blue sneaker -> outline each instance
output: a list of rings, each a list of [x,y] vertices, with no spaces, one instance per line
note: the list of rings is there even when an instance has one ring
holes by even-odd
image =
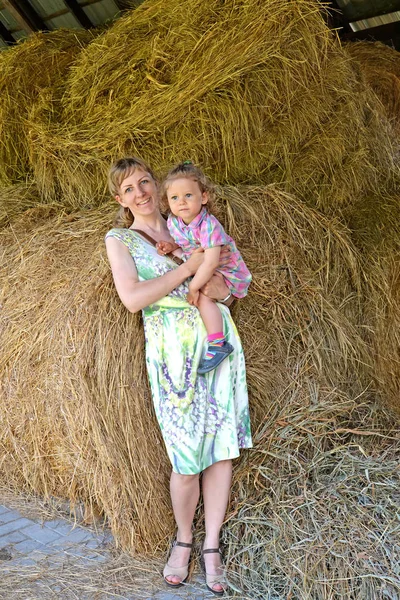
[[[223,360],[233,352],[234,348],[230,343],[225,341],[222,346],[215,346],[209,345],[209,350],[215,355],[210,359],[202,358],[200,362],[197,370],[198,374],[204,374],[215,369]]]

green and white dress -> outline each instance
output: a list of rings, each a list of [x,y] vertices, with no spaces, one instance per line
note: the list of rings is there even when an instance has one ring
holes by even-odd
[[[188,304],[186,297],[189,288],[185,282],[160,300],[142,310],[143,314],[146,344],[146,362],[155,410],[169,457],[174,471],[181,474],[197,474],[218,461],[239,457],[239,448],[252,448],[244,356],[239,337],[228,308],[218,303],[223,319],[224,334],[234,348],[234,352],[224,360],[217,369],[205,375],[197,375],[197,367],[206,345],[206,331],[198,309]],[[129,250],[134,261],[140,281],[156,278],[177,267],[171,259],[158,255],[155,247],[133,230],[127,229],[112,229],[106,234],[121,241]]]

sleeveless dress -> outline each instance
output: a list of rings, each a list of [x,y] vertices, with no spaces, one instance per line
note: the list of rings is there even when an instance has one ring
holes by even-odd
[[[224,360],[218,368],[204,375],[197,375],[197,366],[206,347],[206,331],[198,310],[186,301],[188,290],[186,281],[165,297],[142,310],[146,344],[146,363],[155,411],[173,470],[180,474],[197,474],[218,461],[239,457],[239,448],[252,448],[244,356],[239,337],[228,308],[218,303],[222,314],[224,334],[234,348],[234,352]],[[131,229],[111,229],[105,237],[115,237],[127,247],[134,261],[140,282],[160,276],[178,267],[169,257],[158,255],[155,247]]]

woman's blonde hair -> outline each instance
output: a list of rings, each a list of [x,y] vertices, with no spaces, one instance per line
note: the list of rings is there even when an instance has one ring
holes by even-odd
[[[138,157],[127,157],[115,161],[110,168],[108,175],[108,185],[110,193],[114,198],[120,194],[120,187],[123,181],[131,174],[138,169],[148,173],[156,184],[157,180],[153,171],[147,163]],[[129,208],[121,207],[119,209],[114,221],[114,227],[128,228],[134,223],[134,218]]]
[[[179,179],[190,179],[198,183],[199,188],[202,193],[206,192],[208,195],[208,202],[204,207],[210,212],[214,210],[215,190],[215,186],[203,172],[200,168],[196,166],[190,161],[185,161],[172,168],[167,174],[163,180],[160,191],[160,202],[162,211],[167,212],[169,210],[167,198],[167,192],[169,184],[173,181]]]

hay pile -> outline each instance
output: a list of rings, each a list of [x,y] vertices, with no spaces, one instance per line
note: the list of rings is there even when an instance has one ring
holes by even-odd
[[[19,216],[25,211],[40,204],[41,201],[39,193],[34,183],[28,181],[28,182],[0,188],[0,228],[10,223],[14,218]]]
[[[373,368],[372,373],[376,383],[376,387],[383,401],[400,414],[399,392],[400,372],[400,291],[399,269],[400,259],[400,195],[383,195],[377,196],[366,196],[345,216],[349,223],[353,243],[357,246],[362,257],[365,282],[363,297],[366,327],[366,338],[372,348]]]
[[[0,184],[4,186],[24,182],[30,173],[28,136],[32,109],[42,104],[44,97],[56,120],[60,113],[60,100],[65,88],[65,78],[68,69],[88,42],[94,38],[94,33],[78,30],[59,30],[51,33],[37,33],[22,43],[0,54]]]
[[[333,502],[345,496],[352,527],[357,525],[358,496],[350,498],[342,478],[334,479],[329,494],[318,491],[321,481],[325,482],[335,454],[342,461],[364,461],[357,449],[361,443],[351,430],[367,431],[377,447],[380,425],[364,393],[369,383],[368,357],[361,333],[359,256],[350,243],[347,231],[284,193],[272,188],[247,187],[240,189],[223,187],[220,205],[227,228],[234,234],[255,277],[251,296],[238,305],[236,317],[246,351],[256,450],[243,454],[236,471],[225,539],[231,559],[232,580],[241,598],[255,598],[251,591],[256,583],[263,598],[266,592],[260,580],[267,564],[273,585],[284,586],[288,573],[302,594],[327,588],[316,571],[303,578],[294,577],[293,568],[306,571],[309,552],[323,556],[325,573],[331,568],[330,579],[339,581],[347,562],[338,558],[334,544],[330,553],[303,532],[316,526],[314,513],[304,514],[299,488],[312,496],[313,510],[329,511],[330,539],[340,541],[345,534],[343,517],[335,523]],[[39,207],[0,232],[3,254],[1,278],[5,283],[2,298],[0,373],[3,399],[2,464],[7,483],[39,493],[79,498],[106,514],[120,543],[131,551],[153,553],[165,548],[173,527],[167,484],[169,468],[151,406],[144,366],[142,324],[139,316],[129,314],[116,296],[105,257],[101,232],[108,230],[114,206],[71,215],[47,214]],[[360,583],[354,582],[355,590],[376,590],[383,565],[380,554],[375,567],[360,567]],[[371,547],[368,532],[361,529],[356,548]],[[297,505],[306,524],[298,525]],[[287,541],[290,552],[279,551]],[[385,515],[392,515],[391,506],[385,506]]]
[[[167,547],[173,526],[167,482],[169,467],[151,405],[145,372],[141,318],[126,311],[116,295],[101,241],[112,220],[113,206],[104,204],[105,174],[113,157],[139,153],[157,169],[186,157],[199,162],[221,185],[219,208],[228,231],[237,241],[254,276],[251,294],[234,309],[246,353],[255,449],[242,455],[236,466],[231,501],[224,532],[230,580],[238,598],[394,599],[399,592],[398,478],[399,435],[383,408],[375,408],[376,389],[399,412],[400,330],[399,147],[386,113],[385,96],[372,90],[358,56],[342,49],[326,26],[318,4],[312,0],[187,1],[149,0],[89,43],[85,32],[78,47],[74,33],[40,34],[1,55],[0,141],[0,241],[2,290],[0,299],[1,483],[42,494],[84,501],[94,513],[105,513],[120,544],[129,551],[156,554]],[[32,63],[40,73],[36,81],[31,80]],[[199,510],[197,531],[203,520]]]
[[[388,118],[392,123],[397,133],[400,133],[400,53],[397,51],[379,42],[367,42],[361,41],[359,42],[346,44],[346,50],[353,59],[358,63],[362,73],[367,83],[381,100],[386,112]]]
[[[380,102],[368,87],[325,23],[320,4],[312,0],[227,1],[211,0],[190,2],[151,0],[125,16],[85,48],[69,74],[60,122],[49,119],[46,111],[32,114],[29,130],[30,162],[42,195],[52,201],[60,190],[63,203],[74,209],[103,202],[105,175],[112,158],[133,153],[142,156],[159,170],[186,157],[198,161],[219,183],[283,183],[287,190],[335,215],[339,207],[352,203],[364,193],[393,187],[398,173],[392,145],[399,145],[391,134]]]

